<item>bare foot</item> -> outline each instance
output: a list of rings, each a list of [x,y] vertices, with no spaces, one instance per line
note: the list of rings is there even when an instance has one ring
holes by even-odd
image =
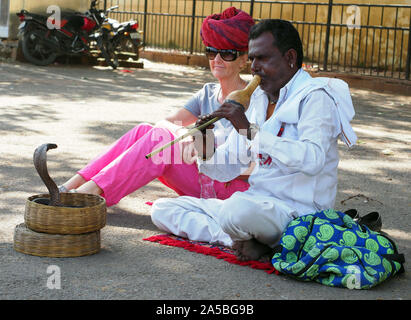
[[[78,174],[75,174],[75,175],[62,185],[63,186],[68,190],[76,189],[82,185],[87,182],[83,177]]]
[[[98,186],[94,181],[91,180],[89,181],[77,188],[77,192],[80,193],[86,193],[90,194],[99,195],[103,193],[103,190],[100,188]]]
[[[272,249],[271,251],[271,247],[269,251],[269,252],[265,254],[264,254],[257,260],[260,262],[266,263],[270,262],[271,263],[274,253]]]
[[[269,255],[272,250],[271,248],[259,242],[255,239],[252,239],[244,241],[235,241],[232,245],[238,260],[243,261],[254,260],[258,260],[263,259],[264,262],[269,261]]]

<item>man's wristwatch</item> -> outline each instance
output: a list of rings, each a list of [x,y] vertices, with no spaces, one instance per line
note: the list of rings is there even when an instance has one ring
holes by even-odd
[[[247,139],[249,140],[253,140],[259,130],[260,129],[258,125],[251,122],[247,130]]]

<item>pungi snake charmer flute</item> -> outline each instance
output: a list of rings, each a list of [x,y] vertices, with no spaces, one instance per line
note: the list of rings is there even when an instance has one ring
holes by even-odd
[[[252,94],[259,84],[262,79],[257,75],[255,75],[248,85],[242,90],[237,90],[232,92],[226,97],[225,102],[228,102],[240,104],[247,110],[249,105],[250,99]],[[191,129],[186,133],[163,146],[159,148],[154,150],[150,153],[145,156],[147,159],[157,154],[167,148],[182,140],[187,137],[194,134],[196,131],[200,131],[207,127],[220,119],[216,117],[205,123]]]

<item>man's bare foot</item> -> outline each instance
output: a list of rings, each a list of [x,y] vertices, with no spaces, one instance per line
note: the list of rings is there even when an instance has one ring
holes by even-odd
[[[232,245],[238,260],[243,261],[254,260],[258,260],[262,259],[261,261],[265,262],[270,261],[271,257],[269,256],[272,250],[270,247],[261,243],[255,239],[252,239],[244,241],[235,241]]]

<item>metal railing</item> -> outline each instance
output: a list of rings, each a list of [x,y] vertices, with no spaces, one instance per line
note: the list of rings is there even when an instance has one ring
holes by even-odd
[[[119,10],[110,14],[114,18],[120,20],[137,19],[144,34],[144,41],[146,48],[150,48],[199,54],[203,52],[204,48],[199,35],[202,21],[208,15],[222,11],[232,5],[249,13],[257,21],[269,18],[283,19],[291,21],[299,31],[303,43],[305,67],[312,70],[319,70],[343,72],[410,80],[411,54],[411,5],[396,5],[336,3],[331,0],[323,2],[242,0],[234,1],[210,0],[104,0],[104,6],[108,7],[119,4]]]

